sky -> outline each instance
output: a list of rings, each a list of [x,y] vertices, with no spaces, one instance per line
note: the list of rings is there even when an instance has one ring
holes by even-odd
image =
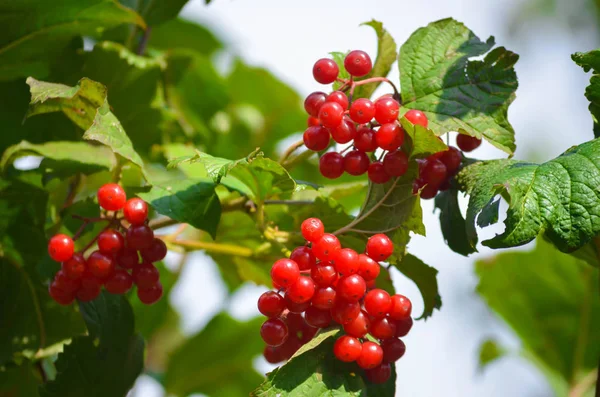
[[[433,21],[451,16],[464,23],[482,39],[494,34],[497,44],[521,54],[516,69],[519,80],[517,98],[509,109],[509,118],[517,134],[516,159],[544,161],[557,156],[567,148],[591,138],[591,122],[583,92],[590,79],[570,59],[570,53],[597,48],[597,32],[581,27],[568,33],[553,18],[537,19],[518,18],[525,0],[423,0],[410,2],[397,0],[301,0],[215,0],[207,7],[202,0],[193,0],[184,8],[183,17],[201,22],[214,30],[226,42],[232,51],[251,64],[267,68],[304,96],[321,87],[313,80],[311,72],[313,63],[330,52],[360,49],[376,54],[375,36],[370,27],[359,27],[360,23],[375,19],[381,21],[398,43],[402,43],[414,30]],[[519,342],[510,329],[490,311],[475,292],[476,281],[473,264],[476,259],[493,255],[492,251],[481,246],[480,252],[466,259],[454,253],[444,245],[432,201],[423,204],[427,237],[413,237],[408,250],[439,271],[438,280],[443,302],[442,310],[426,321],[417,322],[406,339],[407,353],[398,363],[397,395],[416,397],[512,396],[519,397],[552,396],[552,391],[539,371],[517,355]],[[181,312],[184,330],[189,333],[197,332],[222,308],[226,293],[214,264],[200,252],[193,257],[171,298],[174,306]],[[246,319],[258,314],[255,303],[263,288],[246,286],[224,306],[236,317]],[[492,364],[482,371],[478,369],[478,348],[487,338],[495,338],[515,353]],[[398,275],[394,280],[397,290],[413,300],[415,313],[419,313],[423,306],[418,289],[408,280]],[[142,377],[136,386],[136,396],[153,397],[163,396],[160,388],[149,377]],[[484,144],[476,153],[478,158],[498,158],[503,154]],[[482,232],[484,237],[500,232],[503,226],[497,225]],[[255,364],[263,373],[271,368],[261,359]],[[573,2],[561,0],[558,8],[567,10]],[[393,80],[399,80],[396,67],[389,76]]]

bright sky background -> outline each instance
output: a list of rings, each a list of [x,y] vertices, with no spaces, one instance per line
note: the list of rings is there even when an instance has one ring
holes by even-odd
[[[517,159],[546,160],[591,137],[591,121],[583,93],[589,78],[569,59],[572,52],[593,49],[598,44],[594,30],[568,34],[552,20],[523,21],[508,28],[509,19],[518,12],[522,0],[423,0],[417,1],[367,0],[215,0],[207,8],[202,0],[193,0],[184,8],[184,16],[201,22],[214,29],[245,62],[267,68],[304,95],[321,87],[311,78],[313,61],[333,51],[364,49],[374,56],[376,52],[375,36],[369,27],[359,27],[360,23],[374,19],[380,20],[400,44],[416,29],[432,21],[451,16],[463,22],[482,39],[494,34],[497,43],[521,55],[516,67],[520,85],[516,100],[510,108],[509,117],[517,133]],[[540,397],[552,395],[552,391],[536,368],[516,356],[502,359],[481,372],[478,368],[478,346],[491,336],[518,352],[519,342],[508,328],[490,312],[474,291],[477,282],[473,270],[473,260],[494,254],[483,247],[479,254],[465,258],[451,252],[443,243],[437,218],[432,212],[433,202],[424,202],[424,214],[428,238],[414,238],[409,247],[412,253],[438,269],[443,308],[426,322],[417,322],[406,339],[407,353],[398,363],[397,396],[425,397],[438,396]],[[173,304],[181,311],[185,332],[197,332],[221,309],[226,293],[214,265],[201,254],[195,254],[172,297]],[[240,291],[226,307],[238,318],[248,318],[258,313],[255,305],[256,299],[263,289],[248,286]],[[417,314],[422,308],[420,294],[413,284],[401,276],[394,279],[398,291],[412,298]],[[137,384],[136,397],[160,397],[162,393],[154,381],[144,376]],[[481,158],[500,157],[501,153],[485,145],[475,153]],[[563,9],[568,9],[573,3],[568,0],[557,1]],[[264,371],[270,369],[264,361],[258,359],[257,367]],[[397,68],[390,73],[391,80],[398,80]],[[502,227],[484,232],[491,236]]]

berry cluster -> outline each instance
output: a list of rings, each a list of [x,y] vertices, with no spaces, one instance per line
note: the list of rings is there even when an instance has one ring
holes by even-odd
[[[263,323],[260,332],[266,344],[264,355],[268,362],[276,363],[289,359],[304,344],[311,340],[318,330],[336,323],[343,326],[345,334],[335,342],[333,352],[336,358],[345,362],[355,362],[365,371],[365,375],[371,382],[382,383],[389,379],[391,372],[390,364],[402,357],[405,351],[405,345],[399,338],[405,336],[412,326],[411,310],[412,306],[409,299],[399,294],[391,296],[384,290],[374,288],[376,279],[380,272],[379,261],[385,261],[393,253],[393,244],[385,234],[374,234],[367,242],[365,255],[348,248],[342,248],[336,236],[324,232],[324,225],[319,219],[309,218],[302,223],[301,231],[308,244],[294,249],[289,259],[281,259],[272,264],[271,275],[274,286],[279,292],[269,291],[261,295],[258,301],[258,310],[269,319]],[[367,333],[381,342],[377,343],[367,340]]]
[[[147,203],[138,198],[126,199],[126,195],[122,187],[116,184],[105,184],[97,191],[98,202],[104,210],[114,212],[114,216],[92,220],[86,219],[84,223],[106,221],[110,224],[101,232],[81,252],[74,252],[74,239],[64,234],[57,234],[50,239],[48,249],[50,257],[61,264],[61,270],[57,272],[49,287],[50,296],[59,304],[68,305],[76,299],[83,302],[94,300],[100,293],[102,285],[109,292],[115,294],[123,294],[130,290],[134,282],[137,287],[137,295],[142,303],[151,304],[159,300],[162,295],[163,289],[159,279],[159,271],[152,263],[162,260],[166,255],[168,249],[162,240],[154,237],[153,231],[147,224],[148,208]],[[84,254],[95,242],[98,247],[85,259]],[[130,224],[127,228],[120,223],[124,220]],[[119,218],[118,213],[122,209],[123,217]]]

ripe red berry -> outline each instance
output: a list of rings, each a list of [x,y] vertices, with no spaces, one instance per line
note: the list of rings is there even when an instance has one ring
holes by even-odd
[[[371,182],[378,184],[382,184],[387,182],[391,179],[390,175],[386,173],[383,163],[378,161],[370,163],[368,170],[368,177]]]
[[[319,122],[318,118],[310,116],[307,119],[307,127],[318,126],[320,126],[320,122]]]
[[[425,187],[421,190],[420,194],[420,198],[423,199],[431,199],[435,197],[437,195],[438,191],[438,186],[429,183],[425,185]],[[419,188],[424,186],[423,185],[426,183],[424,181]],[[413,186],[413,190],[414,192],[414,188]]]
[[[99,279],[103,280],[107,278],[114,272],[115,268],[115,263],[112,257],[98,251],[94,251],[89,255],[87,262],[87,266],[93,276]]]
[[[348,323],[343,325],[344,330],[346,334],[358,338],[364,338],[368,332],[370,327],[370,321],[368,315],[362,310],[357,317],[352,321]]]
[[[402,144],[404,140],[404,130],[397,122],[382,124],[376,133],[375,138],[378,147],[390,151],[394,151],[398,149]]]
[[[345,93],[341,91],[334,91],[328,95],[326,101],[329,102],[336,102],[340,104],[344,110],[347,110],[349,105],[349,100]]]
[[[302,235],[307,241],[311,242],[315,242],[319,240],[324,234],[324,226],[321,220],[317,218],[308,218],[302,222],[301,227],[301,231]]]
[[[332,318],[338,323],[342,325],[347,324],[355,320],[359,315],[361,311],[361,305],[357,302],[349,302],[342,299],[336,299],[336,302],[331,310]]]
[[[387,174],[393,177],[398,177],[404,175],[408,169],[408,158],[406,154],[400,150],[389,152],[385,155],[383,161],[383,168]]]
[[[261,336],[267,345],[272,346],[279,346],[283,344],[288,337],[288,327],[281,319],[277,318],[272,318],[265,321],[262,325],[260,331]]]
[[[283,297],[277,293],[273,291],[267,291],[260,296],[258,300],[258,308],[261,313],[266,316],[270,318],[276,317],[280,315],[286,307],[285,301]]]
[[[314,294],[315,290],[315,285],[313,281],[310,277],[300,276],[294,283],[289,286],[286,292],[286,296],[294,303],[303,303],[311,300]]]
[[[378,366],[382,363],[383,357],[383,351],[381,347],[377,344],[366,340],[363,344],[362,349],[360,356],[356,359],[357,363],[361,368],[366,369],[370,369],[374,368]]]
[[[130,274],[126,270],[122,269],[116,269],[114,273],[109,277],[105,283],[105,287],[107,291],[113,294],[123,294],[130,290],[133,284],[133,280]]]
[[[361,77],[367,75],[371,71],[372,67],[372,62],[369,56],[366,52],[359,50],[353,50],[345,57],[344,62],[344,66],[347,71],[351,75],[355,77]]]
[[[391,299],[389,294],[385,291],[381,289],[373,289],[366,294],[364,301],[364,306],[366,311],[371,315],[377,318],[384,317],[388,312],[391,306]]]
[[[272,364],[276,364],[284,361],[285,359],[283,355],[280,347],[268,346],[268,345],[264,348],[263,352],[263,356],[268,363]]]
[[[67,291],[63,289],[54,281],[50,285],[48,290],[50,295],[53,300],[61,305],[69,305],[74,302],[75,297],[75,293]]]
[[[462,134],[459,134],[456,139],[457,145],[463,152],[470,152],[474,150],[480,146],[482,141],[482,140],[477,138]]]
[[[99,279],[93,275],[89,269],[86,269],[81,279],[81,285],[80,289],[86,289],[91,290],[100,289],[102,285],[102,280]]]
[[[158,301],[162,297],[163,291],[162,283],[158,282],[157,283],[147,288],[140,288],[138,287],[137,291],[137,295],[140,301],[146,305],[150,305]]]
[[[108,211],[117,211],[123,208],[125,204],[126,200],[126,195],[122,187],[117,184],[110,183],[104,185],[100,187],[97,193],[98,202],[101,207]]]
[[[330,134],[328,130],[324,127],[319,125],[307,128],[303,135],[303,142],[307,148],[313,151],[320,151],[325,149],[328,147],[330,140]]]
[[[397,121],[399,113],[400,106],[398,102],[389,96],[386,96],[379,99],[375,102],[375,120],[381,124],[391,123]]]
[[[135,225],[139,225],[143,224],[146,220],[148,216],[148,207],[147,203],[143,200],[139,198],[132,198],[127,201],[124,206],[123,211],[124,216],[127,221],[131,224]]]
[[[100,253],[101,252],[108,255],[113,255],[118,253],[124,246],[124,238],[120,233],[115,230],[111,229],[107,229],[100,233],[98,236],[97,242]]]
[[[50,239],[48,246],[48,253],[52,259],[58,262],[62,262],[66,261],[72,257],[74,252],[74,243],[72,239],[68,236],[64,234],[57,234]]]
[[[337,251],[341,249],[341,245],[337,237],[332,234],[327,233],[322,235],[320,239],[313,243],[312,249],[314,254],[319,260],[324,261],[329,261],[333,259]]]
[[[380,265],[374,260],[368,256],[364,254],[358,254],[358,263],[359,267],[358,274],[366,281],[375,280],[378,276],[380,272]]]
[[[404,320],[410,317],[412,310],[412,304],[410,300],[406,297],[400,294],[396,294],[391,297],[391,305],[388,313],[390,318],[394,320]]]
[[[167,253],[167,247],[163,240],[158,238],[154,238],[151,244],[148,248],[141,250],[140,253],[143,259],[148,262],[157,262],[165,258]]]
[[[328,262],[321,262],[311,269],[311,277],[318,286],[325,287],[331,286],[337,278],[337,273],[334,266]]]
[[[384,261],[392,255],[394,247],[392,242],[389,237],[384,234],[379,233],[372,236],[368,239],[366,247],[366,254],[373,259],[378,262]]]
[[[346,276],[357,273],[359,269],[360,265],[358,261],[358,254],[354,250],[347,248],[340,249],[333,255],[332,260],[333,263],[337,272],[341,274]]]
[[[339,103],[335,102],[325,102],[319,110],[318,117],[321,124],[326,127],[330,128],[334,128],[340,125],[342,121],[344,113],[344,109]]]
[[[354,139],[357,133],[356,125],[350,120],[345,117],[339,126],[330,130],[331,136],[335,142],[342,144],[348,143]]]
[[[86,262],[82,254],[76,252],[71,258],[64,262],[63,262],[61,267],[66,276],[72,279],[80,279],[83,275],[86,268]]]
[[[352,150],[347,153],[344,157],[344,169],[348,174],[356,176],[364,174],[368,169],[370,162],[368,155],[364,152],[357,150]]]
[[[361,353],[362,349],[362,345],[360,341],[356,338],[347,335],[343,335],[337,339],[335,343],[333,348],[334,354],[338,360],[345,362],[352,362],[357,360]]]
[[[426,115],[422,112],[418,110],[412,109],[405,113],[404,117],[414,125],[420,125],[424,127],[428,127],[428,120]]]
[[[373,118],[375,114],[375,105],[369,99],[365,98],[360,98],[352,102],[350,106],[349,113],[351,119],[355,122],[360,124],[364,124],[370,122]]]
[[[454,175],[458,170],[461,164],[462,160],[462,155],[460,151],[456,148],[452,146],[448,146],[448,150],[444,151],[440,159],[446,167],[448,175]]]
[[[373,368],[365,370],[365,377],[372,383],[377,384],[381,384],[385,383],[390,379],[391,375],[391,365],[387,363],[382,364]]]
[[[312,306],[322,310],[329,310],[335,305],[336,291],[333,287],[321,287],[316,289],[313,296],[311,300]]]
[[[312,252],[311,248],[307,246],[301,246],[294,249],[290,255],[290,259],[297,263],[300,270],[309,270],[316,265],[316,258]]]
[[[101,287],[99,284],[97,285],[90,284],[90,285],[84,287],[82,283],[82,287],[77,291],[76,296],[77,299],[82,302],[88,302],[93,300],[97,298],[101,291]]]
[[[127,247],[125,247],[116,257],[117,264],[123,268],[128,269],[132,269],[139,264],[139,258],[137,250]]]
[[[70,293],[73,293],[80,288],[81,284],[81,279],[73,279],[68,277],[62,269],[56,273],[54,278],[54,282],[58,288]]]
[[[325,328],[330,325],[332,320],[331,315],[329,310],[325,310],[319,309],[313,306],[311,306],[306,310],[304,314],[306,323],[313,327],[321,328]]]
[[[282,355],[284,360],[288,360],[302,347],[302,343],[298,337],[294,334],[290,334],[286,340],[281,346],[276,348],[281,349]]]
[[[160,277],[158,269],[150,263],[144,263],[140,265],[135,267],[132,272],[133,280],[138,287],[138,288],[145,289],[149,288],[154,285],[158,282]]]
[[[396,322],[396,337],[403,337],[407,335],[412,327],[413,323],[412,317],[408,317],[407,319],[400,320]]]
[[[294,314],[299,314],[305,312],[311,304],[310,301],[305,302],[301,303],[296,303],[290,300],[287,294],[287,292],[284,298],[286,305],[286,306],[289,311],[290,312]]]
[[[300,276],[300,270],[298,264],[292,260],[284,258],[276,261],[273,265],[271,269],[271,276],[273,283],[280,286],[284,288],[288,287],[297,281]]]
[[[438,186],[446,179],[447,175],[447,170],[445,165],[440,160],[434,159],[426,159],[422,164],[420,172],[420,177],[426,183],[434,186]]]
[[[317,60],[313,67],[313,75],[316,81],[322,84],[330,84],[334,82],[337,77],[339,72],[339,68],[335,61],[331,59],[325,58]]]
[[[127,231],[126,235],[127,245],[130,248],[138,250],[143,250],[148,248],[152,245],[154,238],[154,234],[152,229],[146,225],[131,225]]]
[[[342,299],[346,300],[350,302],[357,302],[362,299],[366,292],[366,284],[363,278],[356,274],[351,275],[340,278],[337,287],[336,292],[338,297]]]
[[[306,111],[309,115],[313,117],[318,118],[319,111],[322,105],[326,102],[327,96],[324,92],[313,92],[307,96],[304,102],[304,107]]]
[[[354,140],[354,147],[358,150],[364,152],[374,152],[377,148],[377,144],[375,138],[376,132],[372,129],[367,126],[363,126],[358,129],[356,136]]]
[[[382,341],[381,346],[383,350],[383,363],[392,363],[397,361],[404,355],[406,350],[406,346],[403,341],[397,338],[390,338]]]
[[[395,322],[387,317],[375,318],[371,323],[371,326],[369,332],[372,336],[380,340],[392,338],[395,336],[396,330],[396,326]]]
[[[339,177],[343,174],[344,170],[344,159],[342,155],[337,152],[328,152],[323,154],[319,160],[319,169],[322,175],[327,178],[331,179],[335,179]]]

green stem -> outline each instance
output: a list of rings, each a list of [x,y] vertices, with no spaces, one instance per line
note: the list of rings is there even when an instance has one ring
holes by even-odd
[[[310,150],[306,150],[288,161],[282,164],[282,166],[288,170],[288,171],[295,167],[295,166],[309,158],[317,152],[315,152]]]
[[[249,248],[231,244],[215,243],[191,240],[172,240],[166,237],[159,237],[166,243],[184,248],[188,251],[199,250],[203,250],[210,253],[222,254],[243,257],[250,257],[254,256],[254,251]]]
[[[283,164],[289,157],[293,152],[304,145],[304,141],[303,140],[299,140],[288,147],[284,153],[282,155],[279,161],[280,164]]]

